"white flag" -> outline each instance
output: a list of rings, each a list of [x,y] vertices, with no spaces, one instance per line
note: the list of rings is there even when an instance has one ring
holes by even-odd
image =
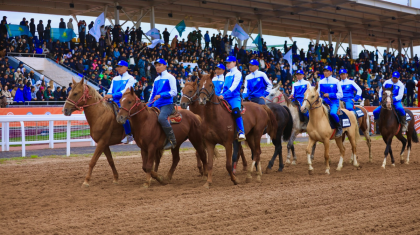
[[[164,42],[164,40],[160,39],[155,39],[151,42],[153,43],[147,47],[150,48],[155,48],[158,43],[159,43],[163,44]]]
[[[290,48],[288,52],[284,55],[284,59],[287,61],[288,61],[290,68],[290,72],[293,76],[293,67],[292,67],[293,65],[292,60],[293,62],[292,57],[293,59],[292,54],[292,49]]]
[[[97,18],[95,21],[94,25],[89,31],[90,34],[95,37],[96,41],[99,42],[99,38],[101,37],[101,31],[100,29],[105,23],[104,13],[101,13]]]
[[[242,29],[240,25],[236,24],[235,25],[232,31],[231,35],[236,37],[241,40],[247,40],[249,37],[249,35]]]
[[[146,33],[147,36],[151,36],[151,37],[156,39],[160,39],[160,35],[158,30],[155,28],[154,28],[150,30]]]

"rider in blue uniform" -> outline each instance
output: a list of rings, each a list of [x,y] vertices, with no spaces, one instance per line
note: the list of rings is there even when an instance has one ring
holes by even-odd
[[[361,99],[362,91],[361,89],[354,81],[347,78],[348,74],[346,69],[341,69],[340,72],[340,76],[341,80],[340,83],[343,93],[343,98],[340,100],[344,102],[344,103],[347,110],[355,112],[354,107],[354,103],[355,101],[359,101]],[[356,92],[356,95],[354,95],[354,92]]]
[[[251,101],[258,104],[265,105],[264,97],[268,95],[272,88],[272,84],[265,73],[258,70],[259,68],[259,62],[254,59],[250,61],[249,69],[251,73],[245,77],[245,85],[243,93],[243,98],[246,99],[248,98]]]
[[[393,104],[398,114],[399,114],[403,132],[407,131],[407,127],[408,125],[406,119],[406,113],[402,104],[401,101],[403,97],[405,88],[403,83],[399,80],[400,75],[397,71],[392,73],[392,79],[386,80],[383,85],[384,86],[380,88],[379,93],[379,99],[381,102],[382,98],[382,92],[383,92],[382,88],[388,89],[392,88],[393,98]],[[382,106],[378,106],[373,112],[375,120],[378,120],[380,115],[381,107]]]
[[[220,96],[223,89],[224,81],[225,80],[224,75],[224,71],[226,70],[224,65],[222,64],[218,64],[216,67],[215,71],[216,75],[213,79],[212,77],[212,81],[214,85],[214,90],[216,95],[219,96]]]
[[[337,129],[335,136],[335,138],[341,137],[342,133],[342,127],[339,118],[337,114],[339,106],[339,101],[343,96],[343,92],[338,80],[332,76],[332,70],[330,66],[325,66],[323,70],[324,76],[325,78],[319,81],[319,86],[318,90],[321,97],[323,97],[323,101],[330,106],[330,114],[333,118]]]
[[[293,83],[291,95],[290,95],[289,99],[293,99],[293,98],[298,101],[301,106],[302,104],[304,99],[304,95],[307,89],[307,88],[311,86],[310,82],[306,81],[304,78],[304,72],[301,70],[297,70],[295,74],[297,81]],[[307,117],[305,121],[305,124],[307,124],[309,120],[309,112],[307,112],[303,114]]]
[[[114,102],[116,102],[120,108],[120,103],[119,101],[126,90],[135,85],[136,81],[133,76],[132,76],[127,72],[128,66],[128,62],[122,60],[118,62],[116,69],[119,75],[113,78],[110,88],[104,98],[108,99],[112,98]],[[128,119],[124,125],[123,124],[126,135],[124,139],[123,138],[122,143],[128,144],[130,142],[134,140],[132,135],[131,133],[131,129],[129,120]]]
[[[222,93],[219,97],[220,99],[224,99],[231,105],[232,109],[232,114],[235,119],[237,125],[238,137],[238,142],[246,140],[244,127],[243,120],[241,116],[241,100],[240,91],[242,83],[242,77],[241,72],[237,69],[236,64],[236,56],[228,56],[226,59],[226,66],[229,71],[226,75]]]
[[[168,117],[174,112],[173,97],[177,96],[177,91],[176,80],[174,76],[167,72],[167,62],[163,59],[157,59],[155,63],[155,67],[158,75],[154,81],[152,92],[149,102],[154,101],[154,103],[149,103],[148,107],[155,107],[160,109],[160,113],[158,117],[158,121],[162,127],[164,132],[168,138],[168,142],[164,147],[165,150],[176,147],[176,139],[172,127],[169,122]]]

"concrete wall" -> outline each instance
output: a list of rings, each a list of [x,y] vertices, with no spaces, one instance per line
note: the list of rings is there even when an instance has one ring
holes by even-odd
[[[44,58],[30,57],[15,57],[19,60],[28,65],[37,71],[41,73],[45,68],[45,61],[48,61]]]

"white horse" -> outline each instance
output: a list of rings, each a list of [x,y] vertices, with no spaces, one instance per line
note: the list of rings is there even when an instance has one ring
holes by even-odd
[[[282,105],[288,107],[291,113],[293,120],[293,126],[292,133],[287,145],[288,152],[287,157],[286,164],[290,164],[291,153],[293,154],[293,160],[291,163],[292,165],[296,165],[297,160],[294,148],[294,142],[298,134],[306,132],[307,126],[300,120],[299,113],[299,107],[292,102],[280,89],[280,85],[275,85],[266,98],[266,103],[277,103]],[[316,144],[314,144],[312,148],[311,158],[314,159],[314,155]]]

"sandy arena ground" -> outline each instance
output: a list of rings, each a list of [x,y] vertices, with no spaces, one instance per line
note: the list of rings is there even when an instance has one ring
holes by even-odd
[[[374,162],[369,165],[367,148],[363,140],[358,143],[358,156],[362,168],[358,170],[349,164],[350,148],[348,141],[344,168],[340,173],[335,170],[338,163],[338,148],[332,143],[331,154],[332,159],[331,176],[324,175],[323,145],[318,145],[314,163],[314,175],[308,175],[304,151],[307,143],[297,143],[298,165],[286,167],[282,173],[263,174],[262,183],[255,183],[255,172],[252,184],[245,184],[246,172],[237,173],[241,183],[238,187],[232,184],[225,169],[225,158],[216,159],[213,185],[210,190],[203,188],[204,181],[198,174],[195,157],[191,150],[182,153],[180,162],[171,184],[163,186],[154,180],[150,189],[142,188],[146,176],[141,169],[140,155],[115,157],[120,178],[119,185],[112,184],[112,173],[105,157],[101,157],[93,173],[89,189],[81,188],[91,157],[46,158],[6,161],[0,164],[0,197],[0,234],[322,234],[420,234],[420,203],[419,158],[420,144],[414,144],[409,165],[399,163],[399,156],[395,167],[390,166],[390,157],[385,171],[381,169],[382,157],[385,146],[382,140],[373,140]],[[172,160],[167,152],[161,162],[160,174],[166,174]],[[273,151],[272,145],[263,149],[262,161],[264,169]],[[401,144],[394,139],[394,152],[401,148]],[[246,148],[246,154],[250,159],[250,151]],[[275,169],[279,166],[276,160]]]

